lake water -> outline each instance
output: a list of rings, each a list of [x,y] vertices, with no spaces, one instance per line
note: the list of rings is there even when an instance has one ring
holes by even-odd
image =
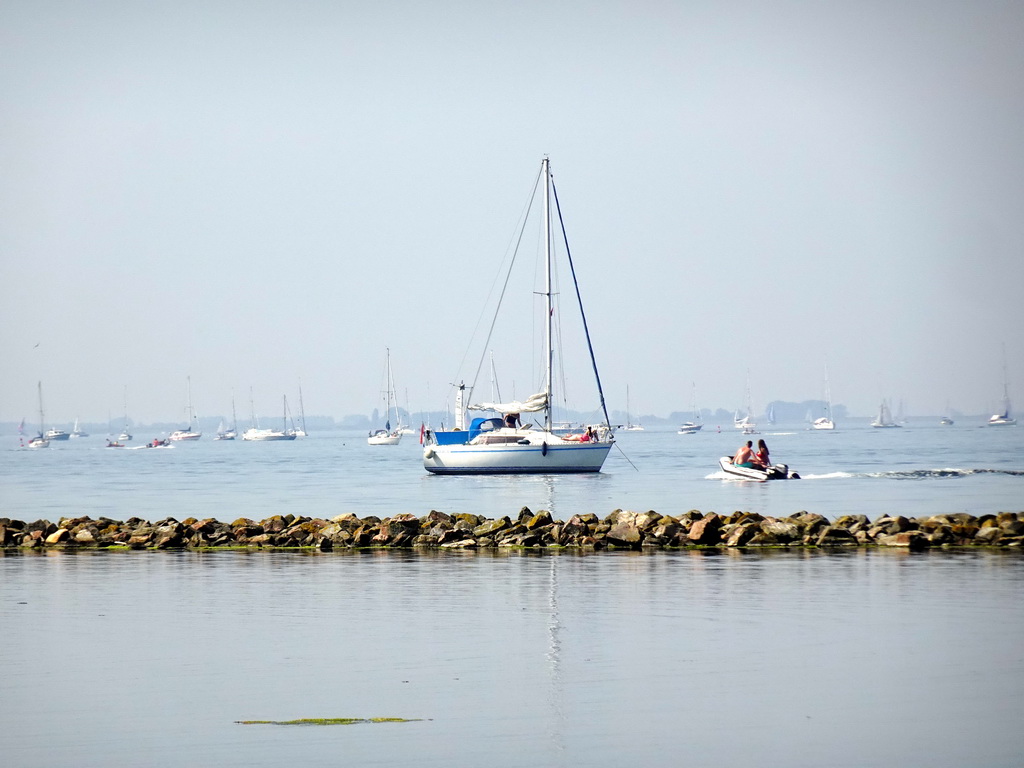
[[[60,552],[0,555],[0,719],[4,724],[3,763],[14,766],[261,766],[293,765],[562,766],[1019,766],[1024,750],[1019,714],[1024,696],[1024,558],[1019,551],[979,550],[915,553],[860,549],[846,552],[532,554],[528,553]],[[282,511],[318,515],[443,511],[515,515],[521,506],[605,515],[617,507],[672,512],[746,509],[779,516],[806,509],[827,515],[968,511],[975,514],[1024,508],[1023,430],[921,426],[889,431],[850,428],[830,434],[781,429],[765,436],[776,460],[788,461],[805,479],[759,485],[718,479],[715,459],[740,444],[735,431],[684,436],[663,432],[623,433],[603,473],[594,477],[438,478],[422,472],[415,437],[396,448],[368,448],[362,435],[335,435],[268,444],[197,442],[164,450],[108,451],[96,437],[40,451],[19,450],[11,437],[0,454],[0,516],[56,519],[60,516],[261,518]],[[416,722],[319,727],[236,724],[236,720],[399,716]]]

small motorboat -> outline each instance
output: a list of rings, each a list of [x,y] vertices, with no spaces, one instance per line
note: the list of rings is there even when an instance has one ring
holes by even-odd
[[[734,478],[757,481],[763,481],[781,479],[800,479],[799,473],[789,471],[788,465],[778,463],[770,465],[766,468],[743,467],[734,465],[731,457],[726,456],[719,459],[720,466],[723,472]]]

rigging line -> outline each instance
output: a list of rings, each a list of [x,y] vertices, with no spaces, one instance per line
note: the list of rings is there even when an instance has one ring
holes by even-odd
[[[540,176],[539,172],[530,199],[523,217],[512,256],[491,322],[484,345],[484,352],[481,356],[470,389],[470,397],[475,388],[486,356],[486,351],[489,347],[497,320],[499,310],[504,299],[519,250],[525,231],[526,225],[536,197],[536,190],[539,183]]]
[[[629,458],[625,453],[621,447],[620,442],[615,442],[614,445],[619,451],[623,457],[630,465],[634,470],[639,472],[638,468]]]
[[[555,205],[564,242],[566,249],[566,253],[580,310],[586,339],[593,369],[598,388],[601,407],[605,417],[605,423],[610,426],[610,418],[608,414],[605,398],[596,363],[592,342],[575,271],[568,242],[554,180],[552,177],[551,182]]]

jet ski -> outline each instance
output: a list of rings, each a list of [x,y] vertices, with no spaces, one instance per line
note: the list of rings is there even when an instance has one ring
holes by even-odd
[[[720,457],[719,463],[722,471],[732,478],[759,481],[782,479],[800,479],[799,473],[789,471],[788,465],[779,463],[770,465],[766,468],[742,467],[734,465],[731,457]]]

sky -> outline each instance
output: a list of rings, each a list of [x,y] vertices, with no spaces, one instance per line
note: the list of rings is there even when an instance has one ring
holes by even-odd
[[[188,379],[199,416],[250,411],[277,415],[283,393],[294,403],[301,383],[306,413],[339,417],[379,408],[387,348],[400,403],[412,411],[445,409],[453,380],[472,377],[466,351],[544,155],[550,157],[609,408],[646,414],[744,406],[748,380],[755,412],[771,401],[823,398],[826,366],[833,399],[855,415],[874,415],[882,398],[905,402],[906,414],[991,413],[1002,398],[1004,351],[1012,401],[1024,408],[1024,87],[1024,3],[989,0],[880,2],[732,2],[728,0],[596,2],[112,1],[0,1],[0,421],[33,420],[42,380],[47,422],[99,421],[127,410],[134,421],[174,421],[184,412]],[[521,397],[532,387],[516,344],[494,351],[496,378]]]

